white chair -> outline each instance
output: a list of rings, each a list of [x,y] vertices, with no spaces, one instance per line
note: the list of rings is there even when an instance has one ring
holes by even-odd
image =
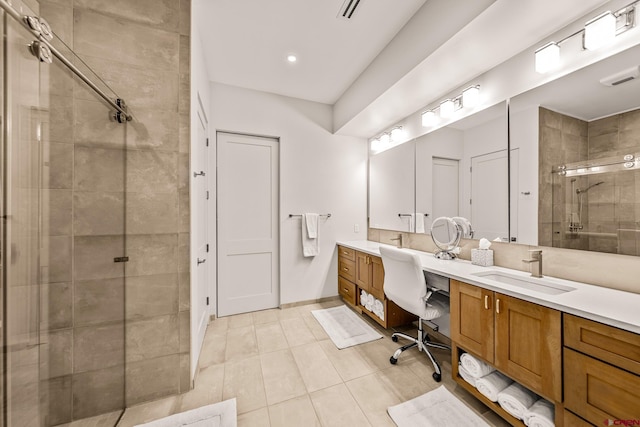
[[[433,287],[429,287],[426,281],[419,257],[409,251],[381,245],[380,252],[385,272],[384,283],[384,292],[389,299],[405,310],[419,317],[419,327],[417,337],[413,337],[406,334],[397,332],[392,335],[392,341],[397,342],[399,337],[409,340],[412,343],[399,348],[390,359],[391,364],[396,364],[401,353],[410,348],[418,346],[419,351],[424,351],[432,362],[435,371],[432,376],[438,383],[441,379],[441,370],[436,358],[429,352],[428,347],[450,350],[450,346],[430,341],[423,329],[423,321],[435,319],[448,313],[448,308],[445,304],[429,299],[440,289]]]

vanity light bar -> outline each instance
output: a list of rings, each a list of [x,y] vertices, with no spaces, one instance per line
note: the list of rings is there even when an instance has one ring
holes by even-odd
[[[438,115],[436,110],[441,118],[449,118],[457,111],[465,107],[472,108],[479,105],[480,97],[480,85],[474,85],[463,90],[461,94],[453,98],[450,98],[443,101],[436,107],[422,113],[421,118],[422,126],[425,127],[433,126],[436,124]]]
[[[535,69],[537,73],[544,74],[556,68],[560,65],[560,45],[576,35],[582,35],[582,41],[583,49],[588,50],[594,50],[606,45],[614,39],[617,35],[621,34],[635,26],[635,14],[636,6],[640,1],[637,0],[614,12],[607,11],[588,21],[583,28],[556,42],[553,41],[537,49],[534,54],[535,58]]]
[[[402,126],[397,126],[392,128],[390,132],[386,132],[375,138],[371,142],[371,151],[378,152],[388,148],[394,143],[398,143],[402,138],[404,134]]]

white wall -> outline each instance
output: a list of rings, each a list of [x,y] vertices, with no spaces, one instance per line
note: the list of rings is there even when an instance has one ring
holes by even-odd
[[[201,108],[206,117],[210,120],[209,105],[209,79],[204,60],[203,47],[197,31],[194,27],[191,36],[191,84],[190,117],[186,118],[181,117],[181,132],[191,130],[190,138],[192,147],[196,147],[198,134],[197,130],[200,126],[198,112]],[[190,325],[191,347],[191,379],[193,380],[204,337],[203,333],[198,335],[198,327],[203,314],[196,309],[200,306],[193,300],[199,292],[190,291],[191,309],[190,314],[191,320]],[[215,244],[211,244],[208,262],[201,266],[208,269],[207,275],[210,281],[208,294],[210,298],[210,307],[215,307],[215,279],[216,275],[215,258]],[[190,248],[190,271],[195,272],[196,250],[193,239],[191,239]],[[210,163],[210,172],[207,176],[210,188],[215,188],[215,175],[213,167],[214,163]],[[198,286],[195,274],[190,274],[190,290]],[[190,237],[194,235],[200,231],[194,229],[195,221],[191,221]],[[215,213],[215,197],[210,202],[209,209]],[[215,225],[213,231],[210,242],[215,242]],[[196,150],[190,149],[191,156],[196,155]],[[191,211],[193,214],[193,198],[191,198]],[[190,183],[193,178],[190,167]],[[193,164],[192,157],[189,164]],[[210,149],[214,154],[216,150]]]
[[[332,135],[332,112],[330,106],[247,89],[211,83],[211,120],[210,132],[225,131],[276,137],[280,140],[280,253],[281,303],[285,304],[337,295],[337,258],[334,245],[338,239],[351,240],[367,238],[366,221],[366,180],[367,142],[361,138]],[[303,258],[301,246],[301,224],[299,218],[288,218],[289,213],[298,214],[306,212],[331,213],[332,218],[319,221],[320,254],[313,258]],[[354,233],[354,224],[358,224],[360,232]]]
[[[517,183],[512,180],[511,185],[517,187],[512,190],[512,194],[517,197],[515,207],[512,199],[512,215],[517,222],[517,239],[518,243],[533,245],[537,245],[538,241],[538,178],[539,153],[538,149],[539,131],[539,122],[538,105],[517,111],[510,112],[511,149],[518,149]],[[531,194],[522,194],[527,192]]]

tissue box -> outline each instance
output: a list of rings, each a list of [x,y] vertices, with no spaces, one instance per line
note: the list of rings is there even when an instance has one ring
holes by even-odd
[[[493,266],[493,250],[489,249],[471,249],[471,260],[472,264],[476,265],[485,266]]]

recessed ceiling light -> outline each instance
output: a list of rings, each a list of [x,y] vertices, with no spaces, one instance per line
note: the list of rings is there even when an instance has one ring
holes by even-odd
[[[287,61],[291,63],[295,63],[297,60],[297,59],[296,55],[291,54],[287,56]]]

